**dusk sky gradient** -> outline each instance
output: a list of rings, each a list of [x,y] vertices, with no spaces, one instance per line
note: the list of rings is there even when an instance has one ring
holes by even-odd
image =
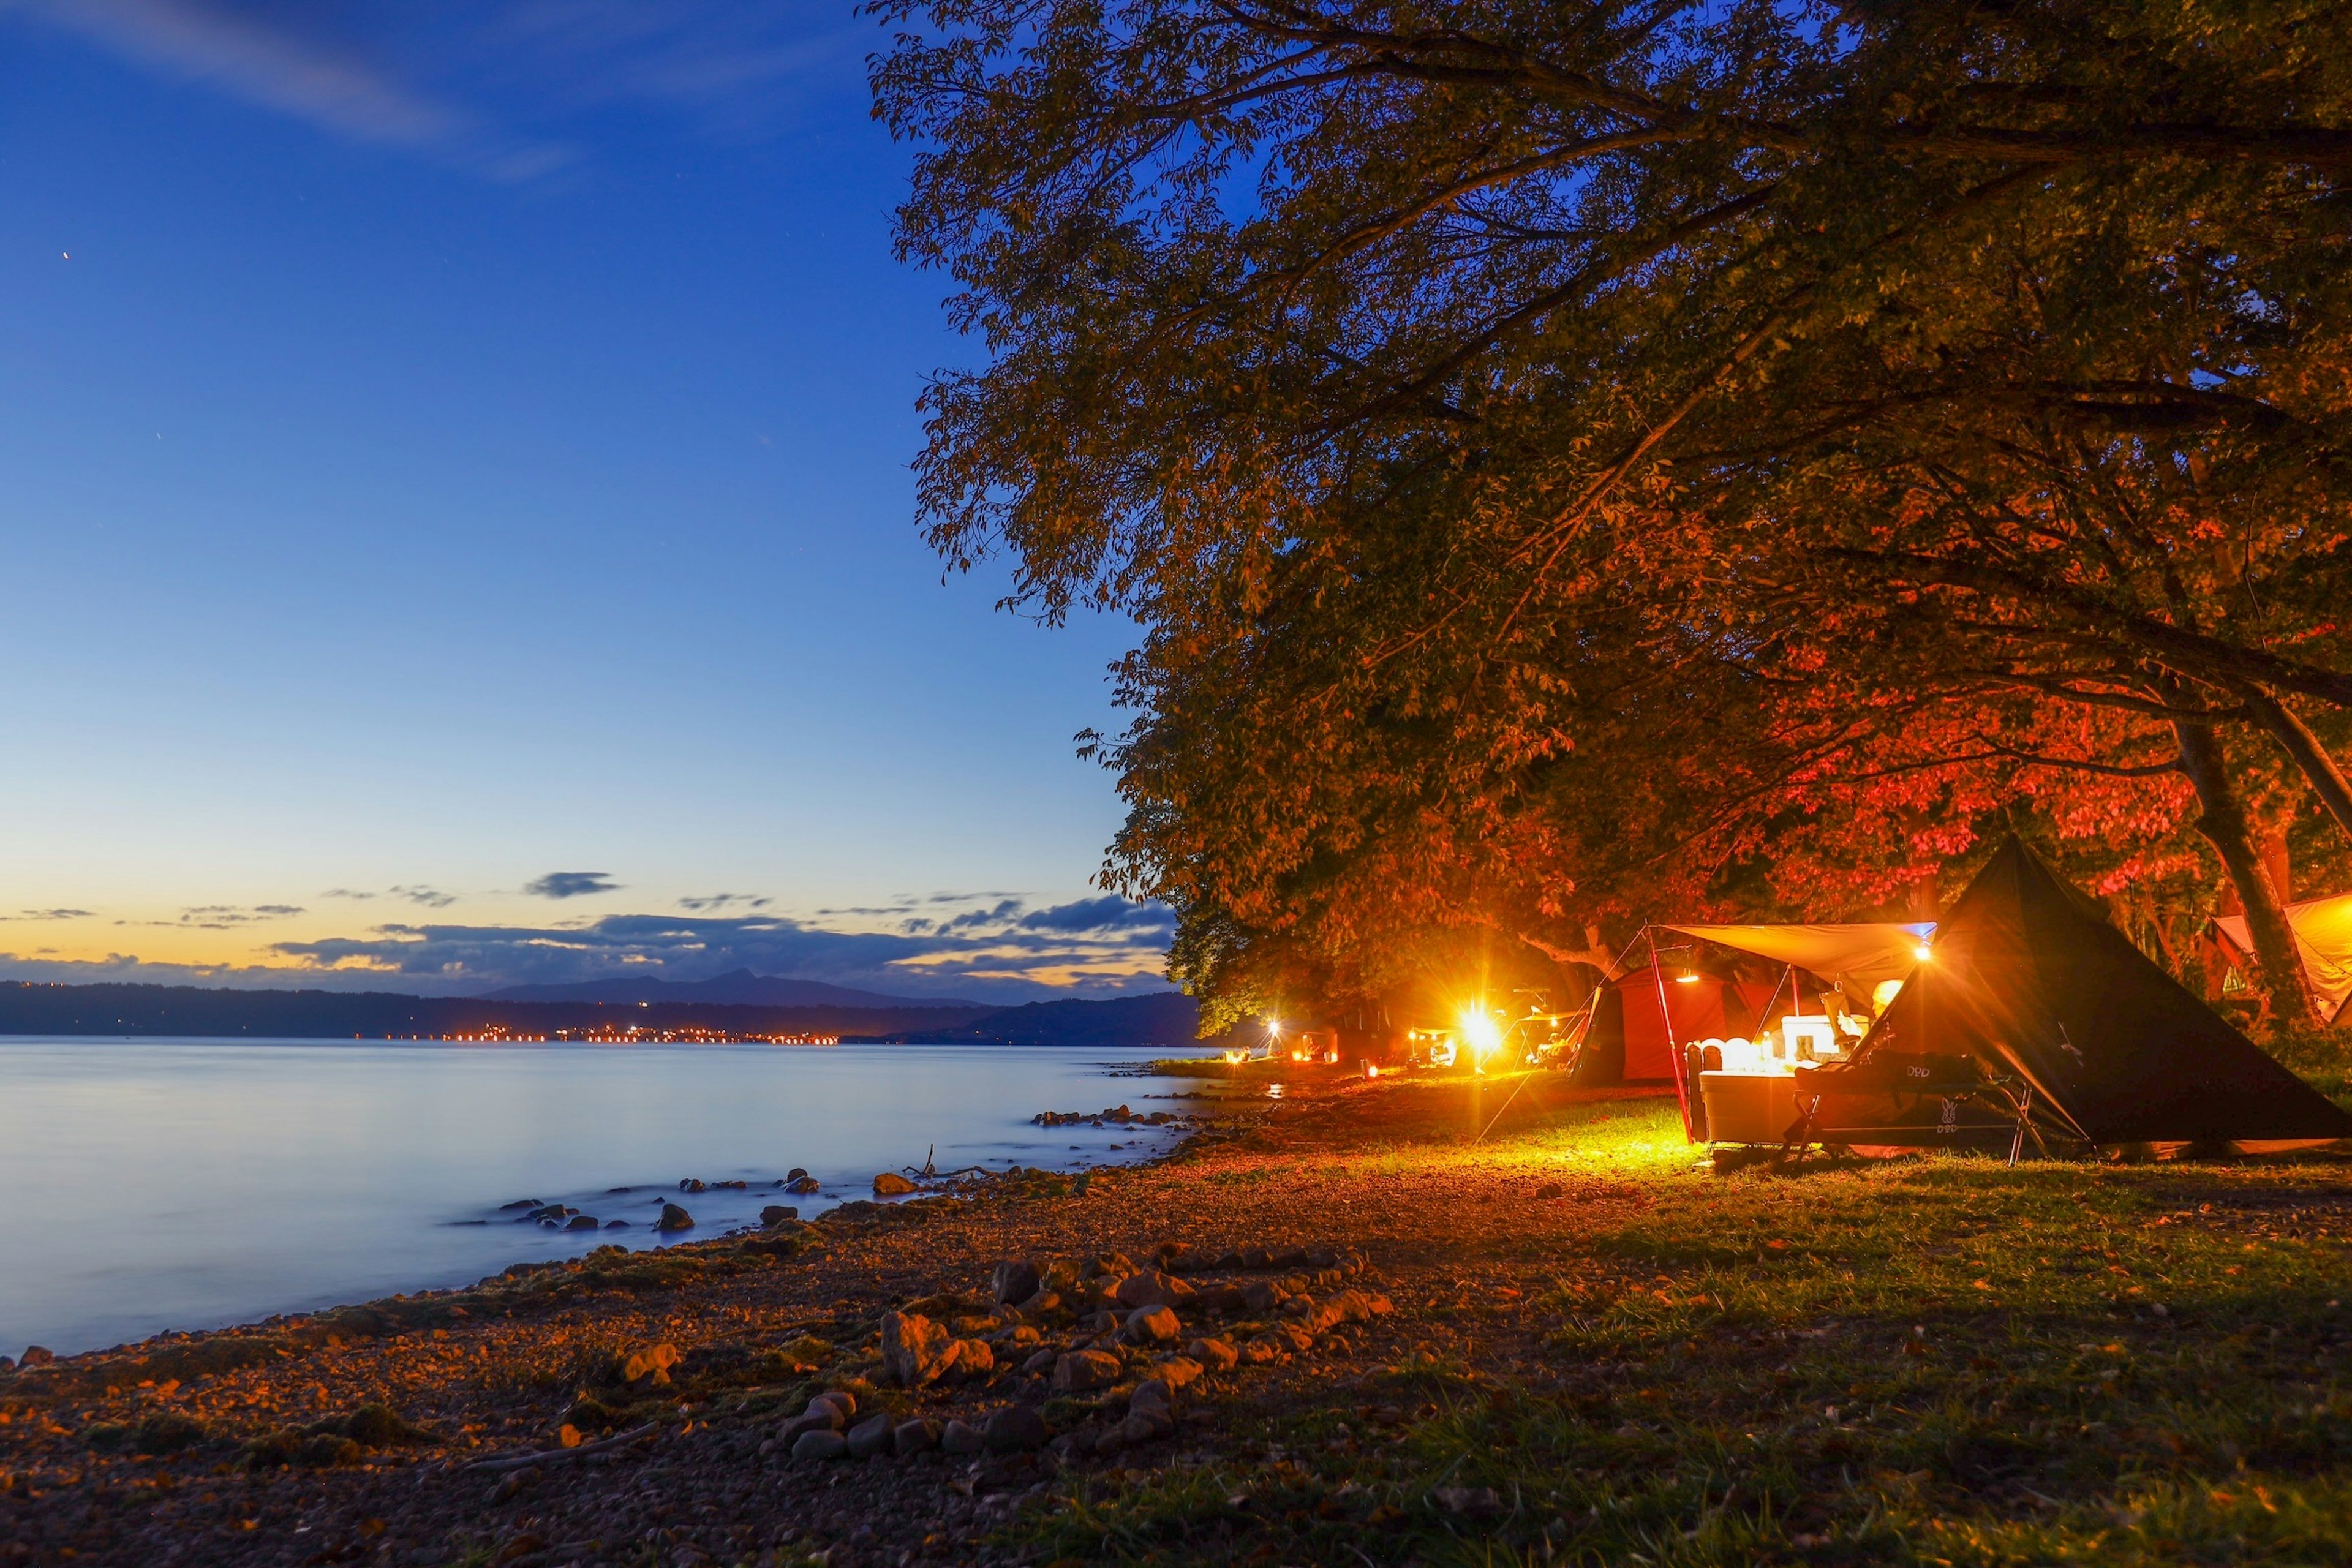
[[[688,980],[738,966],[935,995],[1155,985],[1165,917],[1108,903],[1088,885],[1120,813],[1107,775],[1072,755],[1076,731],[1115,724],[1104,673],[1129,628],[1097,617],[1050,632],[993,609],[1001,579],[941,577],[915,528],[909,472],[924,375],[976,352],[943,326],[944,279],[897,265],[886,232],[908,156],[868,119],[864,59],[883,36],[845,5],[697,0],[506,0],[387,6],[246,0],[19,0],[0,5],[0,459],[6,843],[0,977],[295,980],[438,990],[640,971]]]

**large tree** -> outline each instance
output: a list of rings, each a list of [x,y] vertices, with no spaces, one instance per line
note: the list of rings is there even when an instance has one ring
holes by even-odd
[[[1082,600],[1125,606],[1148,627],[1127,683],[1145,719],[1117,757],[1137,805],[1123,864],[1216,931],[1284,931],[1319,909],[1336,931],[1461,902],[1498,851],[1548,858],[1554,887],[1626,858],[1616,847],[1737,810],[1752,829],[1848,781],[1876,786],[1848,803],[1914,824],[1891,862],[1911,866],[1984,785],[2064,763],[2180,773],[2251,914],[2273,988],[2295,985],[2275,890],[2250,855],[2227,733],[2268,732],[2339,813],[2352,805],[2323,738],[2352,698],[2335,606],[2346,602],[2344,172],[2352,166],[2342,5],[1955,5],[1312,4],[1262,0],[909,0],[879,7],[906,29],[875,72],[880,112],[922,143],[901,249],[957,277],[956,320],[985,341],[987,364],[934,386],[921,494],[935,543],[955,563],[1009,548],[1022,568],[1015,600],[1050,616]],[[2035,733],[2088,708],[2122,759],[2034,751]],[[1267,770],[1281,738],[1331,769],[1312,792]],[[2170,758],[2134,753],[2126,717],[2170,734]],[[1233,876],[1231,834],[1262,836],[1255,877]]]

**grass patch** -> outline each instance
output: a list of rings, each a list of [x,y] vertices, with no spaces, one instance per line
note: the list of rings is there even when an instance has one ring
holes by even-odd
[[[2352,1192],[2341,1163],[2319,1158],[2121,1167],[1939,1157],[1778,1175],[1711,1175],[1680,1138],[1669,1107],[1620,1103],[1579,1107],[1490,1145],[1490,1157],[1612,1201],[1532,1253],[1516,1349],[1460,1362],[1418,1358],[1318,1408],[1230,1416],[1213,1461],[1074,1484],[1011,1532],[1043,1557],[1134,1563],[2314,1563],[2352,1561]],[[1394,1148],[1360,1161],[1361,1174],[1390,1182],[1412,1167]],[[1432,1142],[1415,1156],[1433,1163],[1483,1157]]]

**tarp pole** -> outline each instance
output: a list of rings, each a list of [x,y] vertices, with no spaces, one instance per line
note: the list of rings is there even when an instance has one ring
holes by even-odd
[[[1661,1011],[1661,1025],[1665,1036],[1667,1050],[1674,1075],[1679,1109],[1687,1142],[1695,1142],[1689,1107],[1689,1091],[1681,1046],[1677,1039],[1654,927],[1645,923],[1643,933],[1648,937],[1653,974]]]

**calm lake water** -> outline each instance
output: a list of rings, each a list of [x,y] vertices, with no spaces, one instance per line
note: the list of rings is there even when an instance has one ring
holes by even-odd
[[[0,1039],[0,1354],[37,1342],[62,1353],[412,1290],[468,1283],[514,1262],[575,1256],[596,1245],[658,1246],[650,1226],[664,1198],[684,1204],[698,1224],[685,1240],[754,1223],[763,1204],[796,1204],[804,1217],[867,1191],[875,1173],[923,1163],[932,1144],[940,1170],[976,1164],[1075,1168],[1150,1157],[1173,1141],[1171,1132],[1030,1126],[1040,1110],[1183,1110],[1184,1080],[1118,1076],[1154,1054],[992,1047],[606,1047],[373,1043]],[[518,1223],[499,1205],[522,1198],[565,1204],[633,1227],[570,1234]],[[786,1197],[770,1184],[797,1165],[825,1183],[822,1197]],[[683,1179],[750,1181],[746,1192],[679,1193]]]

